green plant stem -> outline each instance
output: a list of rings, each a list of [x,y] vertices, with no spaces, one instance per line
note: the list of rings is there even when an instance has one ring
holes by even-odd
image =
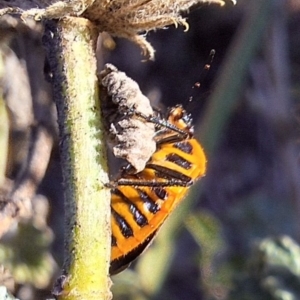
[[[247,72],[249,64],[254,56],[259,45],[273,8],[274,0],[257,0],[252,2],[249,6],[248,14],[241,26],[228,52],[222,72],[216,82],[216,87],[205,112],[200,128],[200,134],[196,134],[203,146],[208,157],[208,163],[213,152],[217,146],[225,126],[237,103],[239,93],[243,84],[243,80]],[[180,207],[170,218],[160,233],[156,241],[154,246],[147,251],[140,260],[138,264],[138,269],[141,278],[146,278],[143,282],[145,291],[154,297],[159,294],[168,273],[174,254],[175,244],[175,240],[184,224],[184,220],[189,212],[194,202],[199,199],[202,192],[201,182],[193,187],[188,198],[184,200]],[[155,267],[150,270],[143,271],[143,267],[147,263]],[[146,275],[151,273],[151,277]]]
[[[1,119],[0,128],[0,147],[1,151],[0,158],[0,187],[4,182],[5,178],[8,155],[8,150],[9,144],[8,146],[9,128],[9,120],[7,111],[6,106],[2,97],[2,91],[0,88],[0,121]]]
[[[106,150],[101,120],[96,73],[96,64],[95,51],[97,36],[97,32],[92,24],[85,19],[77,18],[66,18],[58,22],[48,21],[44,40],[48,53],[48,58],[52,72],[54,92],[58,115],[58,121],[60,133],[60,148],[65,190],[65,256],[64,271],[65,279],[62,284],[58,299],[62,300],[105,299],[111,299],[109,274],[111,234],[110,227],[110,190],[103,185],[108,182]]]
[[[8,157],[8,153],[9,141],[8,143],[9,137],[9,119],[8,114],[5,103],[3,97],[3,91],[1,87],[0,89],[0,121],[1,119],[0,126],[0,147],[1,151],[0,156],[0,186],[2,185],[5,179],[7,162]],[[4,70],[4,63],[2,51],[0,51],[0,79],[2,79]]]

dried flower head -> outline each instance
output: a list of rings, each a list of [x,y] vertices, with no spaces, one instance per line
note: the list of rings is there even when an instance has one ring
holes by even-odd
[[[149,59],[154,59],[154,50],[150,43],[146,40],[145,35],[148,31],[163,28],[173,24],[177,27],[179,25],[183,25],[187,31],[188,27],[186,19],[181,16],[180,13],[188,10],[191,6],[203,3],[215,3],[223,6],[226,2],[222,0],[125,0],[66,0],[62,1],[52,0],[15,0],[9,3],[4,0],[0,0],[0,16],[4,14],[14,13],[20,14],[22,18],[31,17],[36,19],[49,18],[62,18],[68,16],[80,16],[88,18],[97,25],[100,31],[105,31],[114,36],[127,38],[140,46],[144,55]],[[230,1],[235,4],[235,0]]]
[[[174,24],[175,26],[182,25],[188,30],[189,26],[185,18],[179,15],[181,12],[186,11],[192,6],[201,3],[216,3],[223,6],[225,2],[221,0],[159,0],[113,0],[111,1],[95,1],[93,5],[87,9],[83,16],[86,16],[97,24],[101,31],[105,31],[114,36],[127,38],[140,46],[143,54],[149,59],[154,59],[154,50],[150,43],[146,40],[145,35],[148,31],[162,28]]]

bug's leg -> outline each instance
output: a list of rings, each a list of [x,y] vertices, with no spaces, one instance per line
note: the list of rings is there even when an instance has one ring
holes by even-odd
[[[144,180],[124,179],[123,178],[113,181],[108,182],[110,183],[105,184],[105,186],[112,189],[112,188],[116,188],[120,186],[129,186],[138,187],[136,186],[145,187],[164,187],[177,186],[188,187],[192,185],[193,181],[192,180],[188,181],[183,181],[179,179],[174,179],[174,178],[163,181],[149,180]]]
[[[184,138],[188,136],[188,133],[169,122],[164,118],[163,118],[160,116],[157,117],[152,115],[147,116],[141,112],[137,111],[134,106],[132,107],[127,108],[127,114],[130,115],[136,115],[136,116],[141,118],[148,122],[154,123],[156,125],[160,127],[166,128],[178,133]]]

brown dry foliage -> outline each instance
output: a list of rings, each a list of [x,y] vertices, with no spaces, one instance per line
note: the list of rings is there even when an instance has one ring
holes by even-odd
[[[3,0],[0,0],[0,16],[6,14],[15,13],[20,14],[22,19],[30,17],[37,20],[44,19],[56,19],[68,16],[81,16],[87,18],[96,24],[101,32],[105,31],[114,36],[126,38],[132,41],[141,47],[143,54],[150,59],[154,59],[154,49],[142,34],[152,30],[160,29],[173,24],[176,26],[182,25],[188,30],[188,24],[185,19],[179,13],[189,10],[192,6],[203,3],[212,3],[224,5],[226,1],[220,0],[167,0],[163,1],[159,0],[114,0],[110,1],[104,0],[95,0],[51,1],[39,0],[34,1],[30,0],[17,0],[8,2]]]

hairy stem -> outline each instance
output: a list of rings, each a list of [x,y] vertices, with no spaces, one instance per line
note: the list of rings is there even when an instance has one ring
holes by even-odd
[[[111,233],[110,228],[110,191],[103,185],[108,182],[106,151],[103,135],[97,85],[95,51],[97,36],[97,32],[91,23],[85,19],[75,18],[66,18],[58,22],[48,21],[44,40],[52,73],[54,93],[57,106],[60,135],[60,147],[65,189],[65,253],[64,274],[57,282],[54,292],[60,300],[99,299],[110,299],[111,295],[109,290],[110,282],[108,275],[110,256]]]
[[[1,87],[0,90],[0,118],[1,122],[0,127],[0,147],[1,151],[0,158],[0,186],[2,185],[5,179],[6,168],[8,151],[8,144],[9,126],[9,122],[8,115],[3,97],[3,91]],[[4,69],[4,63],[2,55],[2,52],[0,52],[0,79],[2,80]]]

